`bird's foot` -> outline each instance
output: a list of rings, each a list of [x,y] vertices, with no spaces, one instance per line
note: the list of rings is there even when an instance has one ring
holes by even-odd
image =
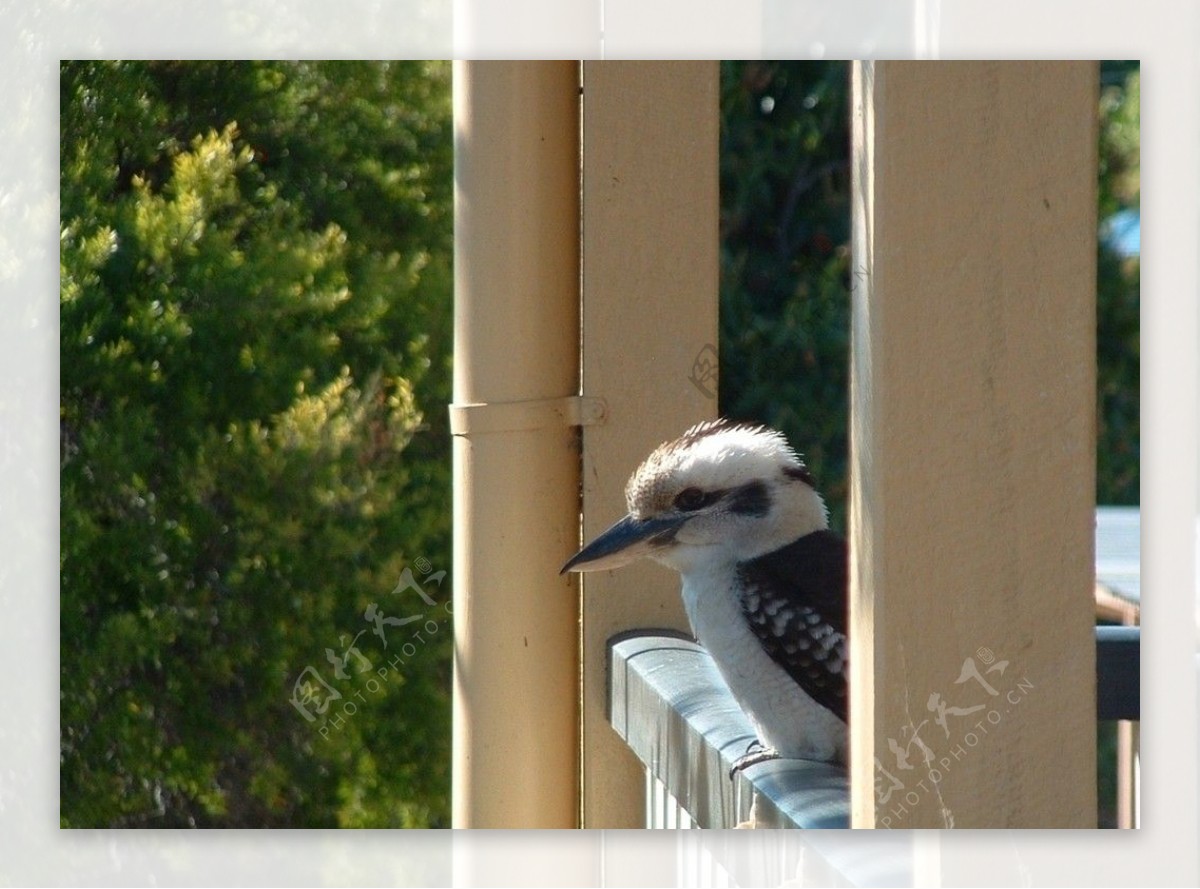
[[[732,781],[736,773],[754,765],[781,758],[777,750],[773,748],[764,746],[760,741],[756,740],[747,747],[747,752],[736,760],[730,769],[729,776]]]

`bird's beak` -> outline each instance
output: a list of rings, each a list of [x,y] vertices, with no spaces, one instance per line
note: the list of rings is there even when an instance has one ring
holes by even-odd
[[[620,567],[671,542],[678,530],[690,516],[671,516],[649,519],[638,519],[631,515],[626,515],[581,550],[564,565],[560,572],[605,570]]]

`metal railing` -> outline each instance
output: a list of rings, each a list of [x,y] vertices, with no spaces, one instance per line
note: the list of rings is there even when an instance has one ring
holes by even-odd
[[[752,820],[756,827],[805,828],[849,827],[849,786],[847,772],[837,765],[797,760],[778,760],[758,765],[730,777],[730,768],[755,739],[755,732],[718,675],[710,656],[696,643],[669,631],[647,631],[615,638],[610,644],[610,723],[647,767],[647,827],[730,828]]]
[[[662,828],[728,828],[751,822],[756,827],[797,828],[841,828],[849,826],[849,785],[847,772],[837,765],[797,760],[778,760],[757,765],[729,777],[730,768],[756,738],[753,728],[724,685],[709,654],[695,642],[672,631],[648,630],[619,636],[610,641],[609,720],[646,768],[646,826]],[[1102,719],[1139,719],[1139,629],[1135,627],[1097,627],[1097,716]]]

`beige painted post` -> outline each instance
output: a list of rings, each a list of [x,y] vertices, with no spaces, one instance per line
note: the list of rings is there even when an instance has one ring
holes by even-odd
[[[455,643],[454,684],[453,822],[456,827],[576,827],[578,815],[578,611],[570,580],[557,576],[565,555],[577,543],[579,498],[578,421],[578,195],[578,62],[468,62],[455,65],[455,362],[453,407]]]
[[[625,513],[624,486],[629,475],[654,446],[681,433],[690,424],[716,416],[718,145],[718,67],[716,62],[585,62],[583,69],[583,395],[603,398],[607,405],[606,423],[583,429],[583,537],[590,539]],[[635,827],[643,825],[644,776],[638,761],[611,728],[606,717],[606,642],[616,632],[637,627],[686,627],[676,573],[645,562],[612,572],[583,575],[582,666],[582,818],[584,827]]]
[[[852,824],[863,827],[1094,827],[1096,822],[1093,555],[1095,418],[1096,64],[1088,62],[871,62],[854,64],[854,234],[852,388]]]

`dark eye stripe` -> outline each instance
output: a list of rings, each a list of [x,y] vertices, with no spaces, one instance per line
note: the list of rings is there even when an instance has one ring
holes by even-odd
[[[674,499],[674,506],[682,511],[695,511],[713,502],[719,497],[721,492],[713,492],[707,495],[698,488],[690,487],[680,492]]]
[[[686,488],[673,499],[675,508],[684,512],[694,512],[709,506],[722,499],[727,498],[729,511],[743,515],[754,516],[762,516],[767,514],[771,507],[771,495],[766,485],[760,481],[753,481],[734,489],[722,489],[705,492],[695,487]]]
[[[729,507],[731,511],[739,514],[751,516],[762,516],[767,514],[771,507],[771,495],[766,485],[760,481],[754,481],[746,484],[732,491],[729,500]]]

